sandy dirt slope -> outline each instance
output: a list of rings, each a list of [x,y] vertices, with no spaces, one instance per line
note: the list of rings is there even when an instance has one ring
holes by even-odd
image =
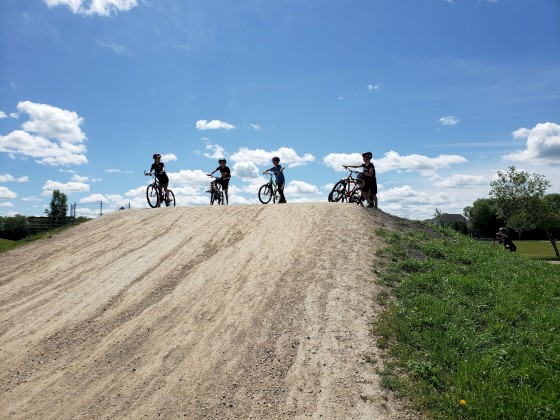
[[[370,323],[375,315],[376,280],[370,269],[380,243],[373,232],[382,215],[353,205],[330,203],[147,209],[120,211],[86,223],[49,238],[0,255],[0,419],[141,418],[272,418],[385,419],[402,418],[391,398],[380,388],[374,365],[366,363],[363,356],[377,358],[376,342],[370,333]]]

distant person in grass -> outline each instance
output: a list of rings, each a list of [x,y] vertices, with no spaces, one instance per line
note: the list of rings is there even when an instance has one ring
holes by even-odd
[[[516,246],[510,238],[509,236],[508,229],[504,227],[501,227],[498,232],[497,232],[495,237],[493,243],[497,242],[504,245],[504,248],[509,250],[511,252],[516,252]]]
[[[377,189],[376,173],[375,168],[371,160],[373,156],[371,152],[364,152],[362,155],[364,163],[361,165],[343,165],[344,169],[351,168],[363,168],[363,177],[362,196],[368,203],[368,207],[378,208]]]

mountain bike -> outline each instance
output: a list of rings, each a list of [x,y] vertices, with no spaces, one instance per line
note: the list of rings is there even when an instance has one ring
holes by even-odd
[[[150,207],[153,208],[157,207],[158,203],[165,203],[166,207],[175,207],[175,197],[173,191],[168,188],[168,195],[169,199],[165,201],[165,193],[163,187],[159,182],[155,174],[153,175],[154,179],[153,182],[147,187],[146,194],[147,200]],[[148,172],[144,171],[144,176],[149,176],[152,175]]]
[[[346,202],[358,204],[364,206],[364,199],[362,196],[363,173],[351,170],[347,168],[348,173],[346,177],[337,182],[329,194],[328,199],[329,202]]]
[[[269,203],[272,198],[274,204],[280,201],[280,197],[277,184],[273,178],[273,174],[269,173],[270,178],[269,182],[261,186],[258,193],[258,197],[261,203],[265,204]]]
[[[212,181],[213,189],[209,191],[210,193],[210,205],[213,205],[215,203],[219,205],[223,205],[225,204],[224,195],[221,184],[217,182],[218,177],[215,177],[211,175],[210,175],[213,179],[213,183]]]

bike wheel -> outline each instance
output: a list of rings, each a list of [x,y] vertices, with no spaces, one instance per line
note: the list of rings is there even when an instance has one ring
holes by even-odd
[[[333,188],[329,194],[328,199],[329,202],[338,202],[340,201],[344,202],[346,197],[345,192],[346,183],[344,181],[340,181],[335,184]]]
[[[146,194],[147,199],[148,203],[151,208],[155,208],[157,206],[158,196],[158,191],[156,187],[152,184],[147,187]]]
[[[172,190],[168,190],[168,194],[169,200],[168,199],[165,203],[167,207],[175,207],[175,198],[174,194]]]
[[[258,197],[261,203],[265,204],[269,203],[272,197],[272,191],[269,184],[266,184],[261,186],[258,193]]]
[[[350,203],[354,203],[362,206],[363,208],[364,204],[364,199],[362,196],[362,188],[356,188],[350,197],[349,201]]]

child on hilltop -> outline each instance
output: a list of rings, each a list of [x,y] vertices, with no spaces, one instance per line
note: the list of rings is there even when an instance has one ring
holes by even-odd
[[[375,168],[371,160],[373,156],[371,152],[364,152],[362,155],[364,163],[361,165],[343,165],[344,168],[364,168],[363,177],[362,197],[367,201],[369,207],[378,208],[377,191],[377,185]]]
[[[153,155],[154,162],[151,166],[149,173],[145,175],[151,176],[153,171],[160,184],[164,188],[165,194],[165,199],[166,203],[169,203],[169,199],[168,188],[169,179],[165,171],[165,167],[164,163],[160,161],[162,156],[158,153]],[[157,203],[157,207],[161,207],[160,195],[158,191]]]
[[[272,158],[273,167],[262,172],[266,174],[270,172],[275,175],[276,182],[278,187],[278,191],[280,195],[279,203],[286,203],[286,200],[284,194],[285,177],[284,176],[283,171],[285,168],[279,165],[280,161],[279,157],[276,156]]]
[[[228,190],[229,181],[231,178],[231,173],[230,168],[226,166],[226,159],[220,158],[218,162],[220,166],[213,171],[206,175],[211,176],[217,171],[220,171],[221,177],[217,178],[216,180],[211,182],[210,190],[206,192],[212,192],[214,187],[214,182],[219,183],[222,187],[222,189],[225,193],[226,201],[226,205],[229,205]]]

